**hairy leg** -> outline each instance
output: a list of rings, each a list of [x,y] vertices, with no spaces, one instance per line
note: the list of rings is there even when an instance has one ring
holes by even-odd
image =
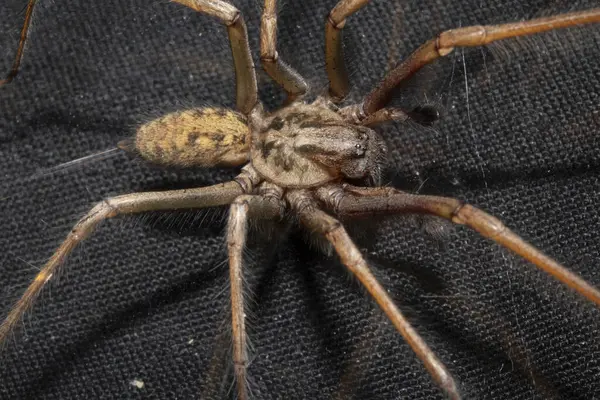
[[[366,5],[371,0],[340,0],[329,14],[326,20],[325,35],[326,33],[325,52],[326,70],[329,81],[329,95],[332,101],[336,103],[340,102],[345,98],[349,91],[349,79],[347,70],[343,59],[342,38],[342,30],[345,25],[347,18]]]
[[[318,191],[317,196],[337,213],[352,216],[378,214],[407,213],[416,213],[436,215],[458,224],[464,224],[475,230],[483,236],[488,238],[511,250],[576,291],[600,307],[600,291],[556,261],[546,255],[510,230],[496,218],[475,207],[452,198],[410,194],[391,188],[384,187],[376,188],[364,188],[350,187],[345,191],[339,186],[335,187],[331,186]]]
[[[23,25],[21,30],[20,37],[17,49],[13,63],[9,72],[4,79],[0,80],[0,86],[10,83],[13,79],[17,76],[27,40],[34,8],[36,4],[37,0],[29,0],[27,6],[25,13],[25,17]]]
[[[23,295],[16,303],[0,326],[0,346],[6,343],[8,337],[22,317],[30,308],[46,284],[57,272],[59,268],[76,246],[90,235],[103,220],[121,215],[140,213],[149,211],[212,207],[229,204],[237,197],[244,193],[241,184],[235,181],[201,188],[156,192],[136,193],[119,196],[100,202],[77,223],[60,246],[36,276]]]
[[[218,18],[227,28],[235,67],[236,81],[236,102],[238,110],[247,116],[258,103],[257,81],[255,74],[253,61],[250,52],[246,25],[239,10],[229,3],[222,0],[172,0],[198,11]]]
[[[368,265],[340,222],[319,209],[310,195],[302,191],[293,191],[288,194],[287,198],[292,207],[298,212],[301,223],[311,230],[322,234],[334,247],[342,262],[358,279],[362,283],[396,328],[424,364],[436,383],[440,386],[450,399],[458,400],[460,397],[456,383],[444,365],[436,356],[402,313],[393,302],[385,289],[381,286],[372,273]]]
[[[244,195],[236,198],[231,205],[227,231],[227,237],[230,271],[231,297],[233,354],[235,378],[237,390],[238,400],[248,400],[247,374],[248,360],[243,291],[243,252],[245,245],[247,231],[248,217],[252,217],[269,219],[281,217],[283,208],[278,199],[269,198],[253,195]]]
[[[260,47],[261,61],[264,69],[272,79],[280,85],[287,93],[288,97],[287,101],[288,103],[305,94],[309,88],[308,84],[300,74],[280,59],[277,50],[277,29],[276,0],[265,0],[263,13],[261,18]]]
[[[576,12],[519,22],[496,25],[464,27],[443,32],[435,38],[428,41],[421,46],[406,59],[388,73],[376,88],[371,91],[365,98],[360,108],[363,118],[372,114],[386,105],[394,88],[411,77],[424,66],[441,57],[448,55],[457,47],[471,47],[484,45],[503,39],[527,35],[584,24],[600,22],[600,8]]]

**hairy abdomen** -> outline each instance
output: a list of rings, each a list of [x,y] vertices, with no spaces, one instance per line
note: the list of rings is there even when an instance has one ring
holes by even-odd
[[[139,153],[145,159],[156,164],[186,167],[200,166],[204,167],[213,166],[238,166],[248,161],[250,137],[249,128],[241,114],[230,110],[219,108],[199,108],[171,113],[142,125],[137,131],[134,140],[120,143],[121,148]]]

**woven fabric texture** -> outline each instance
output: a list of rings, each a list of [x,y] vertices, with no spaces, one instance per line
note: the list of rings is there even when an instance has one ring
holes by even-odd
[[[215,20],[168,1],[112,0],[99,1],[39,1],[20,74],[12,84],[0,88],[0,304],[3,317],[76,221],[96,202],[123,193],[203,186],[233,178],[236,169],[178,170],[157,168],[117,151],[52,172],[54,166],[110,149],[150,118],[187,107],[209,105],[235,107],[235,84],[226,30]],[[422,71],[393,100],[407,106],[434,104],[442,117],[431,129],[396,124],[379,128],[391,151],[384,183],[410,191],[457,197],[494,214],[519,234],[600,288],[600,24],[455,52]],[[225,228],[227,209],[202,212],[156,214],[106,221],[72,256],[0,355],[0,399],[233,399]],[[456,378],[465,399],[600,399],[600,309],[532,266],[467,229],[427,219],[392,217],[361,222],[349,228],[382,284]],[[255,399],[442,399],[441,393],[404,340],[334,256],[323,254],[301,230],[277,230],[276,243],[252,232],[247,256],[249,333],[251,342],[250,386]],[[350,101],[360,99],[395,62],[441,31],[461,26],[507,22],[598,6],[597,0],[581,1],[520,0],[374,1],[347,21],[346,52],[353,85]],[[278,48],[281,57],[307,78],[316,94],[327,85],[324,67],[324,19],[336,0],[285,1],[280,5]],[[258,67],[260,1],[235,1],[246,17],[263,100],[271,109],[281,105],[283,94]],[[0,4],[0,64],[3,74],[10,66],[26,1],[10,1]]]

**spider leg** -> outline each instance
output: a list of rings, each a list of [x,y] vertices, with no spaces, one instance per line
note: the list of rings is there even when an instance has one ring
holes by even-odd
[[[436,383],[440,386],[450,399],[460,400],[460,396],[455,382],[448,370],[429,347],[394,303],[385,290],[376,279],[360,252],[340,222],[323,211],[319,209],[311,195],[303,191],[297,190],[288,193],[286,197],[291,205],[296,211],[302,224],[312,231],[315,231],[325,236],[335,249],[344,265],[352,272],[365,287],[393,324],[423,363]]]
[[[46,284],[57,272],[59,268],[75,247],[90,235],[103,220],[121,215],[161,210],[169,210],[212,207],[229,204],[245,192],[241,183],[248,185],[247,178],[241,174],[236,181],[200,188],[155,192],[135,193],[114,197],[101,202],[92,208],[84,217],[80,219],[56,251],[42,268],[0,326],[0,347],[5,344],[8,337],[22,317],[30,308]]]
[[[544,271],[596,304],[600,307],[600,291],[556,261],[547,256],[506,227],[501,221],[479,209],[453,198],[410,194],[391,188],[350,188],[348,192],[342,192],[339,186],[335,188],[326,188],[318,191],[318,197],[329,204],[336,212],[345,215],[366,215],[388,213],[418,213],[436,215],[449,220],[455,223],[467,225],[482,235],[511,250]]]
[[[9,72],[4,79],[0,80],[0,86],[10,83],[14,79],[18,73],[20,65],[24,51],[25,45],[28,37],[32,15],[37,0],[29,0],[26,9],[24,22],[21,30],[20,37],[17,49],[13,63]]]
[[[238,400],[248,400],[247,372],[248,361],[243,292],[243,250],[245,245],[248,219],[250,217],[271,218],[282,217],[283,206],[279,199],[255,195],[244,195],[236,198],[231,205],[227,231],[227,237],[230,271],[231,297],[233,352],[235,379],[237,388]]]
[[[428,41],[422,45],[407,58],[388,73],[375,89],[370,92],[365,98],[361,110],[365,117],[372,114],[386,105],[394,88],[412,76],[424,66],[439,58],[447,55],[453,51],[455,47],[471,47],[484,45],[503,39],[534,34],[547,31],[591,23],[600,22],[600,8],[518,22],[496,25],[464,27],[443,32],[435,38]]]
[[[326,33],[325,52],[326,70],[329,81],[329,95],[331,100],[335,103],[339,103],[345,98],[349,91],[349,76],[343,59],[342,38],[342,30],[345,25],[347,18],[356,12],[367,4],[370,0],[340,0],[329,14],[326,20],[325,35]]]
[[[361,120],[355,121],[365,126],[370,126],[370,127],[378,125],[382,123],[394,121],[399,122],[403,122],[409,120],[410,118],[409,114],[403,110],[398,108],[385,108],[381,109],[374,113]]]
[[[218,18],[227,28],[235,67],[236,81],[236,102],[238,110],[247,116],[257,104],[258,100],[257,82],[252,58],[249,45],[246,25],[240,11],[228,2],[221,0],[172,0],[198,11]]]
[[[291,102],[303,95],[308,91],[309,85],[299,73],[280,59],[276,49],[277,39],[277,27],[276,0],[265,0],[263,13],[261,19],[261,29],[260,40],[261,44],[260,57],[263,68],[272,79],[285,89],[288,96],[287,103]]]

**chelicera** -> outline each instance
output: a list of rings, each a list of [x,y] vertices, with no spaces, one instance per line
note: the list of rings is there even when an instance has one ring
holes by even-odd
[[[518,254],[600,306],[600,292],[592,286],[506,228],[499,220],[472,206],[452,198],[411,194],[379,185],[386,154],[385,143],[375,130],[376,124],[413,119],[416,123],[429,124],[437,115],[430,109],[406,110],[387,106],[392,90],[425,65],[452,52],[455,47],[478,46],[502,39],[587,23],[600,22],[600,8],[523,22],[489,26],[474,26],[447,31],[427,42],[389,72],[377,87],[356,104],[340,107],[349,90],[349,79],[343,62],[341,36],[347,18],[367,4],[368,0],[340,0],[326,18],[326,67],[329,80],[328,91],[309,104],[305,101],[309,88],[305,80],[279,58],[276,48],[276,0],[265,0],[261,26],[261,62],[267,74],[285,90],[288,96],[287,104],[274,112],[266,112],[258,99],[256,78],[245,24],[240,11],[224,0],[174,0],[184,5],[217,18],[227,27],[235,66],[237,89],[237,111],[218,108],[199,108],[172,113],[141,126],[133,139],[121,142],[120,147],[156,164],[175,166],[243,166],[239,175],[232,181],[202,188],[129,194],[111,198],[99,203],[76,224],[66,239],[41,270],[0,327],[0,344],[3,343],[72,250],[104,219],[150,211],[192,209],[230,205],[227,233],[230,272],[233,352],[237,394],[239,399],[248,399],[247,375],[248,359],[243,295],[242,262],[249,219],[277,220],[293,218],[312,233],[325,238],[337,253],[344,265],[357,277],[411,347],[439,386],[452,399],[460,399],[459,390],[449,371],[410,324],[371,272],[365,260],[337,218],[383,214],[413,213],[433,215],[467,226]],[[7,83],[16,75],[35,0],[30,0],[21,41],[13,69],[2,83]]]

